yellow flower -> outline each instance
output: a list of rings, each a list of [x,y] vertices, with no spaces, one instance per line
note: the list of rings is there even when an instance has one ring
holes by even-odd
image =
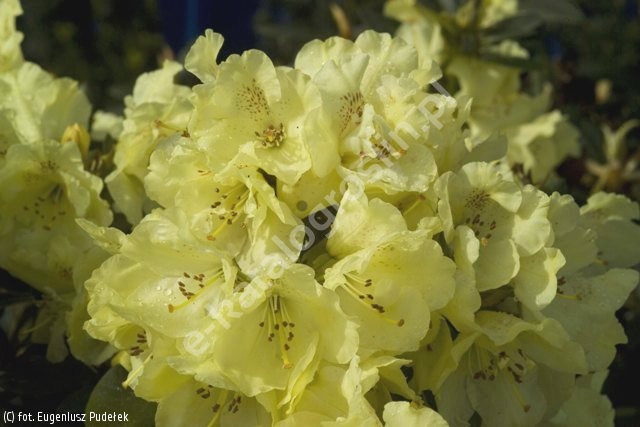
[[[138,77],[132,94],[125,98],[125,115],[114,156],[115,169],[106,177],[105,181],[117,208],[124,213],[128,221],[135,225],[140,221],[143,215],[151,210],[152,204],[147,197],[143,183],[148,171],[150,156],[158,144],[165,139],[185,134],[187,123],[192,107],[188,100],[189,88],[174,84],[174,77],[183,68],[178,63],[166,61],[161,69],[146,73]]]
[[[24,35],[16,30],[15,22],[15,18],[23,13],[19,0],[3,0],[0,4],[0,74],[8,71],[16,67],[23,61],[22,52],[20,48],[20,44]]]
[[[347,314],[354,316],[360,327],[361,347],[373,350],[384,350],[396,354],[417,349],[419,342],[427,332],[429,324],[429,311],[443,308],[451,298],[455,289],[453,277],[455,269],[453,262],[444,256],[439,246],[424,230],[408,231],[400,212],[391,205],[376,199],[369,202],[364,195],[358,198],[348,191],[344,197],[337,215],[334,229],[327,242],[327,250],[339,260],[324,272],[324,286],[337,292],[340,297],[341,305]]]
[[[217,164],[213,170],[220,170],[235,158],[239,152],[244,153],[248,162],[288,184],[294,184],[311,166],[311,160],[303,139],[304,120],[309,110],[318,105],[319,99],[307,76],[296,70],[274,66],[268,57],[260,51],[252,50],[240,55],[232,55],[218,67],[216,78],[195,87],[191,98],[194,105],[194,111],[188,127],[191,137],[214,153]]]

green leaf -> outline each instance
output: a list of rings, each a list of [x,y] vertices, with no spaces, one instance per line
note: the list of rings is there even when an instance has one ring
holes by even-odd
[[[89,419],[92,412],[98,414],[127,414],[128,421],[113,421],[109,422],[109,426],[125,426],[129,427],[150,426],[154,426],[154,418],[157,405],[136,397],[130,389],[124,389],[121,384],[126,379],[127,373],[122,367],[115,366],[105,373],[105,374],[96,385],[89,398],[85,412],[87,414],[86,427],[100,427],[106,425],[102,422]]]
[[[519,3],[519,12],[525,15],[530,15],[535,16],[545,23],[554,24],[576,24],[584,18],[584,15],[580,9],[569,0],[521,0]]]
[[[542,20],[538,17],[534,15],[524,14],[520,14],[502,20],[489,28],[482,31],[486,41],[489,44],[493,44],[508,39],[516,39],[525,37],[534,34],[535,30],[542,24]]]
[[[82,413],[86,407],[88,400],[93,388],[93,384],[89,384],[79,389],[72,392],[63,399],[56,408],[56,412],[61,413],[69,412],[76,413]]]
[[[522,58],[510,56],[507,56],[486,51],[482,52],[482,50],[478,55],[480,59],[490,62],[505,66],[517,68],[525,70],[529,70],[538,68],[541,66],[540,63],[528,58]]]

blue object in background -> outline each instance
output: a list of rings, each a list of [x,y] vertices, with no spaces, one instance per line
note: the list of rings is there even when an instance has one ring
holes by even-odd
[[[158,0],[158,6],[163,34],[167,42],[174,52],[179,52],[202,34],[206,28],[210,28],[224,36],[225,40],[219,56],[222,60],[232,53],[240,53],[245,50],[256,47],[257,42],[252,23],[253,17],[260,3],[260,0],[227,1],[207,0],[185,0],[181,1],[169,0]]]
[[[563,53],[563,48],[560,42],[555,36],[551,35],[545,35],[543,39],[544,46],[546,51],[548,55],[552,61],[558,61],[562,59]]]
[[[633,19],[638,18],[639,10],[640,6],[637,1],[638,0],[627,0],[625,4],[625,14],[629,19]]]

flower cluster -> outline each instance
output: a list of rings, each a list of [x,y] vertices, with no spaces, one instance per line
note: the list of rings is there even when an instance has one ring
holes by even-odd
[[[569,195],[547,194],[531,183],[539,183],[576,144],[574,132],[558,112],[545,113],[547,101],[520,94],[516,71],[453,59],[445,70],[459,77],[462,94],[454,99],[440,85],[436,30],[429,38],[407,37],[428,32],[406,27],[401,38],[366,30],[354,41],[338,38],[311,41],[300,50],[292,67],[275,66],[266,54],[255,49],[217,61],[224,38],[208,29],[189,50],[183,67],[201,82],[191,88],[173,82],[183,65],[173,62],[140,77],[125,104],[124,117],[95,113],[91,133],[96,141],[108,134],[117,141],[112,166],[104,179],[114,207],[131,225],[130,233],[111,226],[112,213],[90,152],[90,105],[72,80],[54,78],[22,58],[13,19],[21,11],[16,0],[0,1],[0,266],[42,292],[62,308],[49,310],[57,337],[48,336],[54,360],[63,357],[65,328],[73,355],[95,365],[117,352],[112,361],[129,371],[124,385],[146,400],[157,402],[157,426],[296,426],[300,425],[353,426],[604,426],[613,424],[613,409],[600,390],[617,345],[627,340],[615,314],[639,280],[634,267],[640,260],[639,207],[623,196],[597,192],[581,207]],[[409,17],[413,2],[395,0]],[[514,163],[522,164],[530,177],[511,171]],[[496,20],[508,7],[484,18]]]
[[[75,81],[65,78],[54,78],[38,66],[23,59],[20,44],[23,35],[15,30],[15,17],[22,12],[17,0],[0,1],[0,189],[0,267],[34,287],[43,294],[39,316],[32,327],[32,340],[49,344],[48,358],[57,362],[66,356],[65,329],[67,333],[69,345],[77,357],[92,363],[103,360],[104,346],[93,348],[96,344],[81,329],[86,316],[86,295],[82,283],[102,260],[93,250],[95,245],[75,221],[79,217],[100,226],[110,225],[112,218],[110,207],[100,196],[103,185],[102,180],[87,170],[90,163],[88,126],[91,110],[88,100]]]
[[[223,37],[208,30],[189,51],[184,66],[202,82],[190,89],[175,86],[170,76],[180,68],[171,65],[140,79],[130,102],[116,154],[126,152],[111,181],[135,179],[135,193],[122,198],[136,210],[120,205],[135,225],[128,236],[114,229],[93,228],[93,236],[113,255],[85,282],[90,295],[88,333],[119,348],[119,361],[130,371],[126,382],[140,397],[158,402],[157,425],[390,425],[465,425],[476,416],[486,425],[569,425],[590,410],[590,420],[601,426],[613,421],[611,406],[598,391],[618,344],[626,340],[614,314],[637,283],[637,273],[629,268],[640,261],[640,251],[628,243],[640,238],[637,205],[621,196],[598,193],[581,209],[570,196],[548,195],[521,180],[502,162],[506,149],[504,137],[475,133],[472,105],[433,90],[431,84],[441,77],[439,67],[402,39],[367,31],[354,42],[339,38],[311,42],[301,49],[293,67],[276,67],[263,52],[252,50],[216,62]],[[143,86],[153,81],[156,100],[145,100]],[[143,214],[142,196],[159,206],[137,220]],[[427,406],[426,395],[433,395],[438,414]],[[531,134],[524,124],[518,132]]]
[[[504,133],[508,138],[508,149],[504,159],[509,165],[521,168],[529,180],[540,185],[553,176],[553,171],[567,156],[579,156],[578,131],[558,110],[548,111],[551,103],[551,85],[546,85],[540,94],[530,95],[522,92],[520,80],[521,69],[478,57],[479,41],[469,35],[470,39],[465,41],[465,32],[478,31],[488,35],[487,46],[483,46],[482,55],[488,58],[502,58],[504,62],[526,60],[530,54],[515,41],[507,39],[491,43],[490,28],[517,15],[518,9],[518,0],[484,0],[476,2],[467,2],[454,13],[440,15],[412,0],[391,0],[386,5],[386,14],[402,22],[397,35],[420,49],[420,54],[427,58],[436,58],[444,67],[445,74],[457,80],[460,89],[456,96],[458,100],[473,98],[470,116],[468,122],[472,135],[482,138],[493,133]],[[461,37],[462,48],[452,45],[454,38]]]

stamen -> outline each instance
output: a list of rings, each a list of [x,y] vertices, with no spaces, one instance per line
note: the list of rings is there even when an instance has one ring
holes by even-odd
[[[557,297],[569,300],[577,301],[581,301],[583,297],[579,294],[567,294],[558,289],[556,293]]]
[[[416,194],[415,199],[411,205],[410,205],[405,209],[399,209],[404,213],[402,214],[406,215],[413,210],[418,206],[425,200],[425,196],[421,194]]]
[[[281,297],[276,294],[269,298],[265,314],[267,322],[267,340],[272,343],[276,336],[276,331],[282,361],[284,369],[290,369],[293,365],[289,359],[287,354],[290,349],[290,343],[295,336],[291,329],[295,327],[295,323],[291,322],[284,302]],[[259,323],[260,328],[265,326],[265,321]],[[288,332],[286,328],[290,329]]]
[[[224,276],[224,272],[222,268],[220,268],[205,282],[203,273],[192,278],[198,283],[199,288],[197,292],[193,292],[186,290],[186,286],[184,282],[178,280],[178,286],[180,293],[187,299],[178,305],[168,304],[168,311],[172,313],[188,305],[201,295],[206,288],[216,283]],[[187,276],[187,273],[182,274]]]
[[[181,129],[163,122],[162,120],[156,119],[153,123],[157,128],[169,130],[174,132],[179,133],[184,137],[187,138],[190,136],[188,131],[185,129]]]
[[[20,330],[21,335],[22,334],[27,334],[35,331],[40,329],[50,323],[54,318],[49,316],[47,316],[43,321],[28,328],[24,328]]]
[[[241,403],[241,396],[237,395],[231,399],[231,401],[227,408],[229,412],[234,413],[238,412],[240,403]]]
[[[596,263],[600,265],[606,266],[610,263],[608,261],[600,257],[598,257],[593,261]]]
[[[220,408],[226,404],[229,392],[228,390],[222,389],[219,394],[216,400],[216,403],[212,406],[212,410],[214,414],[213,418],[209,422],[207,427],[211,427],[215,425],[220,417],[221,413]]]
[[[211,232],[207,235],[207,239],[211,241],[215,241],[218,235],[229,225],[231,225],[241,217],[239,214],[244,206],[249,197],[250,193],[248,189],[243,185],[237,185],[228,192],[220,196],[221,200],[214,202],[211,206],[212,211],[210,215],[211,220],[215,217],[222,222]],[[219,193],[220,189],[216,188],[216,193]]]
[[[522,381],[520,377],[515,375],[511,369],[509,369],[511,376],[507,375],[508,381],[511,385],[514,391],[514,394],[520,405],[525,413],[529,411],[532,405],[526,403],[526,402],[522,396],[518,387],[515,381],[521,383]]]
[[[286,138],[286,134],[282,123],[281,122],[277,130],[273,125],[269,125],[265,130],[263,130],[262,134],[256,131],[254,133],[257,138],[261,143],[261,146],[266,148],[275,147],[279,147],[283,143]]]
[[[360,277],[352,273],[346,273],[344,276],[346,280],[345,280],[343,288],[357,301],[369,308],[372,308],[377,311],[386,322],[393,324],[399,327],[403,326],[405,322],[404,319],[397,320],[384,315],[385,309],[383,306],[375,302],[375,297],[370,293],[365,293],[359,290],[357,286],[370,287],[373,283],[371,279],[362,280]]]
[[[142,373],[142,371],[148,362],[153,359],[153,354],[149,354],[140,365],[135,370],[130,372],[128,377],[127,378],[122,384],[123,388],[128,388],[131,383]]]

